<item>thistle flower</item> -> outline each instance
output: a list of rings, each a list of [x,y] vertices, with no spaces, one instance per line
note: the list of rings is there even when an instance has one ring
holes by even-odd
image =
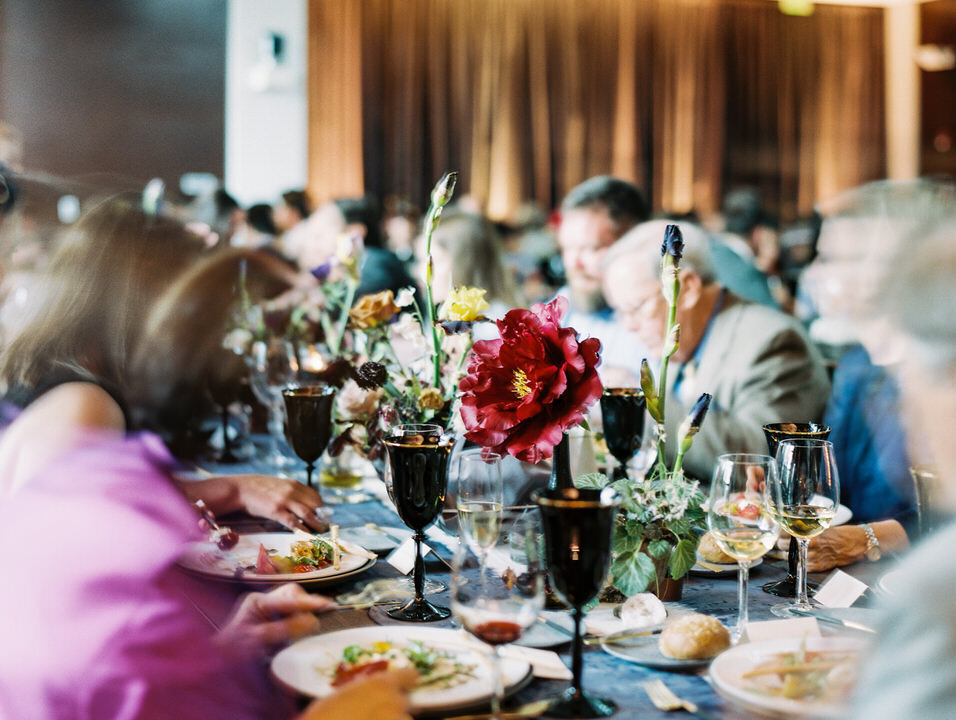
[[[369,361],[354,370],[353,375],[354,380],[362,389],[367,390],[382,387],[387,380],[388,376],[387,370],[385,366],[379,362]]]

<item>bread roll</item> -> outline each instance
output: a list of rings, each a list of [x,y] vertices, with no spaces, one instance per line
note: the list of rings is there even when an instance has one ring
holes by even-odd
[[[704,560],[711,563],[722,564],[736,564],[737,561],[731,556],[726,554],[718,545],[714,539],[712,533],[709,531],[701,537],[697,551],[698,555]]]
[[[670,658],[681,660],[701,660],[713,657],[730,647],[731,641],[729,632],[720,621],[713,617],[702,614],[690,614],[675,620],[663,630],[659,639],[659,648],[662,654]]]

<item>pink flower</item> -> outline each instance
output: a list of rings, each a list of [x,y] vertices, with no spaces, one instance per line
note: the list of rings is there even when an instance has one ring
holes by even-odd
[[[461,380],[461,414],[467,438],[495,452],[506,452],[521,460],[534,463],[552,456],[554,447],[560,441],[565,430],[578,424],[584,419],[587,408],[599,398],[603,389],[596,368],[600,361],[601,342],[595,338],[579,340],[574,329],[560,327],[560,319],[567,307],[567,299],[559,297],[546,304],[535,304],[531,310],[515,309],[497,323],[501,339],[475,342],[467,376]]]

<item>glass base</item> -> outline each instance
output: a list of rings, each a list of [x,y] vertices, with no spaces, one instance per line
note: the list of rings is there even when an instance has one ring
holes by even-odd
[[[763,591],[778,597],[789,598],[795,598],[797,594],[796,591],[796,577],[789,576],[781,580],[767,583],[762,586]],[[807,585],[809,593],[819,588],[819,584],[808,580]]]
[[[612,700],[596,697],[585,691],[578,691],[570,687],[566,692],[552,703],[545,712],[546,717],[559,718],[596,718],[610,716],[616,712],[617,706]]]
[[[793,611],[794,609],[804,611],[809,611],[813,609],[813,606],[809,604],[799,604],[795,603],[784,603],[772,605],[770,609],[772,614],[777,617],[784,618],[796,618],[805,616]]]
[[[405,622],[433,622],[451,617],[451,612],[449,608],[434,605],[423,598],[417,598],[410,601],[403,606],[387,610],[386,614],[393,619]]]

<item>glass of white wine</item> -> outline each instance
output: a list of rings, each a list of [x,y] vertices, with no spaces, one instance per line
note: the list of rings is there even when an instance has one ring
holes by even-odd
[[[748,579],[750,565],[769,551],[775,544],[780,531],[768,501],[768,489],[776,478],[776,463],[770,455],[750,454],[725,454],[718,458],[711,487],[707,513],[707,524],[714,540],[725,553],[738,561],[739,606],[737,624],[731,634],[734,642],[740,639],[748,621]]]
[[[483,571],[490,549],[495,545],[501,530],[503,510],[503,485],[501,469],[501,455],[480,449],[463,451],[458,458],[458,477],[456,503],[461,538],[478,558]]]
[[[840,492],[837,466],[832,442],[825,440],[801,438],[781,440],[777,448],[776,459],[777,473],[773,482],[768,484],[771,504],[775,518],[782,528],[797,540],[799,553],[797,569],[797,595],[794,603],[774,605],[771,609],[772,613],[783,618],[793,616],[792,610],[807,611],[811,608],[807,592],[807,551],[810,539],[820,534],[830,526],[839,505]]]

